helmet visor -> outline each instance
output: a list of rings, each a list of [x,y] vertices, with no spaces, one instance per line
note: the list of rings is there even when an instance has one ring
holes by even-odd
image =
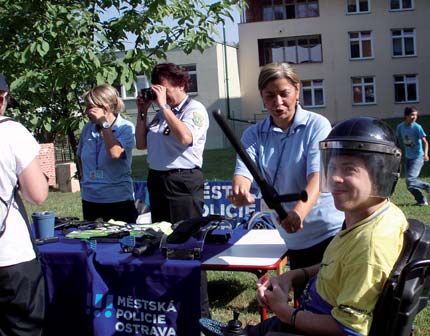
[[[393,153],[370,152],[341,148],[326,148],[321,150],[320,192],[333,192],[336,185],[345,181],[354,174],[358,167],[368,173],[360,175],[360,178],[365,179],[360,186],[372,197],[388,198],[392,193],[399,176],[400,155],[393,155]]]

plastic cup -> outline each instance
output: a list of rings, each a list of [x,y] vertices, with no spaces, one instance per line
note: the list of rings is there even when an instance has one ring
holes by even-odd
[[[34,231],[36,239],[44,239],[49,238],[54,236],[55,216],[54,212],[50,211],[46,211],[42,212],[33,212],[32,217],[34,227]]]

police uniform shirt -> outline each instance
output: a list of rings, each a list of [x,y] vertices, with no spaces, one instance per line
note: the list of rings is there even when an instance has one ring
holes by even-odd
[[[170,130],[167,123],[164,118],[162,113],[158,112],[148,126],[147,143],[148,152],[147,159],[150,169],[162,171],[181,168],[184,169],[190,169],[198,167],[202,167],[204,146],[206,141],[206,135],[209,124],[208,114],[203,104],[195,100],[191,99],[187,96],[178,106],[171,109],[176,115],[186,126],[192,134],[193,139],[191,145],[185,145],[181,144]]]
[[[81,158],[83,171],[81,182],[81,189],[82,199],[86,201],[98,203],[110,203],[133,200],[133,181],[131,175],[132,151],[135,146],[135,131],[134,124],[118,115],[115,121],[112,125],[112,131],[116,139],[124,149],[123,155],[118,159],[111,159],[107,152],[104,141],[96,125],[92,122],[88,122],[83,128],[78,146],[77,155]]]
[[[247,152],[258,167],[267,181],[281,194],[299,192],[307,186],[307,177],[313,173],[320,171],[320,159],[319,142],[327,137],[331,129],[329,120],[321,115],[302,109],[298,104],[292,125],[285,132],[274,124],[270,116],[245,130],[241,140]],[[305,218],[303,229],[293,234],[288,233],[279,225],[279,230],[289,249],[296,250],[304,249],[315,245],[334,235],[341,228],[344,218],[344,214],[335,208],[332,195],[328,193],[322,193],[317,202]],[[253,182],[252,176],[242,161],[239,157],[236,163],[235,174],[247,177]],[[294,207],[295,202],[283,203],[284,208],[288,211]]]

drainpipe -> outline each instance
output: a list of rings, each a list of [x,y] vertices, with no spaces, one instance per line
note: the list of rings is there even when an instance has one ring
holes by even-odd
[[[255,123],[255,121],[236,118],[232,117],[231,114],[230,104],[229,89],[228,65],[227,52],[226,35],[225,28],[225,24],[223,24],[223,36],[224,56],[225,80],[226,94],[226,98],[227,118],[229,120],[251,124]]]

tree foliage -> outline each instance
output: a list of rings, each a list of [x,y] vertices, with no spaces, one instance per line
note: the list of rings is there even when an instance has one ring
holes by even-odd
[[[101,0],[91,1],[67,0],[0,0],[0,72],[4,73],[10,83],[12,93],[19,103],[18,109],[13,109],[12,114],[34,132],[40,142],[51,142],[57,134],[68,135],[74,150],[76,146],[75,135],[85,120],[81,99],[82,94],[92,86],[103,83],[117,83],[130,88],[137,74],[147,73],[158,59],[163,59],[167,50],[179,48],[188,53],[196,49],[202,50],[213,42],[213,36],[217,24],[231,18],[230,10],[240,1],[230,1],[224,0],[208,4],[203,0],[152,0],[130,1]],[[133,46],[126,47],[130,38],[135,41]],[[124,57],[118,58],[119,53]]]

